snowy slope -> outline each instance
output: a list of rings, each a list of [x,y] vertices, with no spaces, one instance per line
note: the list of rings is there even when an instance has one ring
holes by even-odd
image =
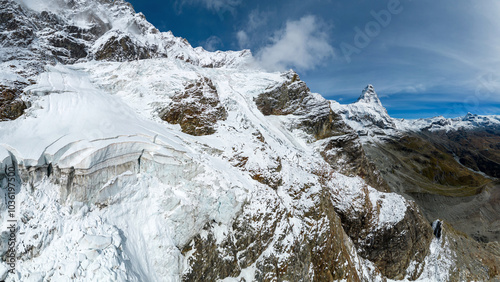
[[[146,20],[143,14],[135,12],[130,4],[124,1],[70,0],[53,0],[45,1],[23,0],[2,0],[0,12],[6,20],[0,23],[0,37],[1,41],[0,58],[1,72],[0,85],[26,84],[32,76],[44,71],[44,65],[59,63],[70,64],[92,60],[121,61],[161,57],[177,58],[194,65],[211,68],[230,67],[243,67],[254,64],[250,50],[219,52],[209,52],[200,47],[194,48],[185,39],[175,36],[170,32],[161,32]]]

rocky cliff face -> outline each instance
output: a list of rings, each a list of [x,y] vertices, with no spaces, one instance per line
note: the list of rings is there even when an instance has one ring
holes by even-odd
[[[210,79],[206,78],[202,78],[194,83],[189,84],[185,87],[185,91],[172,97],[173,103],[166,108],[160,115],[162,119],[170,123],[176,124],[180,124],[183,132],[196,136],[213,134],[216,131],[214,127],[219,120],[225,120],[227,117],[227,112],[220,102],[217,90]]]
[[[208,52],[168,33],[161,33],[124,1],[89,0],[31,3],[1,0],[0,12],[2,48],[0,54],[2,69],[0,80],[2,86],[0,136],[0,219],[5,223],[10,217],[8,189],[15,189],[15,229],[0,231],[0,256],[15,258],[13,273],[5,262],[0,262],[0,280],[15,281],[38,280],[203,281],[367,281],[392,279],[421,280],[487,279],[498,276],[496,244],[476,243],[444,223],[440,233],[431,227],[432,213],[427,210],[423,214],[416,202],[389,191],[395,182],[365,144],[366,136],[381,136],[399,124],[388,116],[371,86],[367,87],[356,105],[346,110],[311,91],[295,72],[268,73],[252,66],[250,52]],[[464,256],[476,254],[483,259],[473,264],[478,270],[468,267]],[[476,145],[479,152],[495,144],[492,140]],[[9,250],[9,239],[16,237],[16,248]],[[372,109],[369,114],[358,116],[364,106]],[[449,162],[437,162],[442,168]]]

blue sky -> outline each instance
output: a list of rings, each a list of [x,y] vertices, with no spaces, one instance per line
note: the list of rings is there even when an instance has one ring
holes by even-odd
[[[443,115],[447,117],[463,116],[468,112],[480,114],[500,114],[500,6],[500,2],[496,0],[471,1],[467,0],[385,0],[381,1],[361,0],[262,1],[222,0],[131,0],[135,10],[144,13],[149,21],[162,31],[170,30],[177,36],[185,37],[193,46],[201,46],[209,50],[231,50],[250,49],[263,66],[271,70],[294,69],[314,92],[343,103],[354,102],[367,84],[373,84],[383,103],[393,117],[416,118]]]

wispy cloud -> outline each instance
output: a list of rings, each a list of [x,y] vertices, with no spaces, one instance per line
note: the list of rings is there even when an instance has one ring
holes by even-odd
[[[262,27],[265,27],[268,22],[268,20],[272,13],[268,11],[262,11],[258,9],[254,9],[249,13],[248,20],[246,28],[247,30],[252,31],[258,29]]]
[[[224,45],[221,39],[218,37],[214,35],[212,36],[211,36],[204,41],[202,45],[203,45],[204,49],[208,50],[209,51],[215,51],[219,49],[224,46]]]
[[[330,45],[328,35],[325,30],[327,27],[318,20],[315,16],[309,15],[302,18],[296,21],[287,21],[284,28],[274,33],[270,40],[271,42],[259,50],[256,55],[257,59],[264,68],[272,70],[282,70],[288,68],[295,68],[300,71],[304,71],[313,69],[322,64],[328,59],[334,57],[334,48]]]
[[[239,48],[241,49],[248,48],[250,42],[249,37],[246,31],[242,30],[241,30],[236,33],[236,35],[237,39]]]
[[[242,0],[176,0],[175,5],[177,11],[181,14],[183,6],[193,6],[200,5],[207,9],[217,13],[222,13],[229,12],[233,14],[236,12],[236,8],[242,3]]]
[[[239,49],[256,49],[260,48],[262,44],[265,44],[264,39],[272,35],[272,27],[268,26],[270,18],[275,14],[270,11],[262,11],[258,9],[253,9],[248,15],[246,20],[236,33],[236,37]]]

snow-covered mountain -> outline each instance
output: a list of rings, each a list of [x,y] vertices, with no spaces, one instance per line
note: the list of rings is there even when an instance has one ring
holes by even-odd
[[[355,103],[346,105],[342,105],[335,101],[331,101],[332,110],[340,114],[349,126],[355,130],[361,136],[366,136],[389,135],[394,134],[397,129],[394,119],[390,117],[387,111],[379,99],[372,85],[369,85],[363,90],[361,95]]]
[[[363,90],[361,95],[355,103],[343,105],[335,101],[330,101],[332,109],[343,117],[343,120],[360,135],[362,140],[368,141],[370,140],[384,138],[384,136],[399,136],[407,132],[436,131],[444,131],[471,130],[479,128],[500,128],[500,115],[481,116],[469,113],[465,117],[451,118],[438,117],[419,119],[399,119],[390,117],[387,111],[381,102],[372,85],[369,85]]]
[[[500,260],[489,249],[459,234],[449,225],[435,220],[434,229],[414,202],[396,193],[388,193],[389,188],[379,169],[367,156],[358,135],[371,136],[370,130],[397,130],[399,123],[388,116],[371,86],[367,87],[359,101],[346,107],[328,101],[311,91],[294,71],[269,73],[254,65],[250,51],[210,52],[192,46],[184,39],[160,32],[126,2],[101,0],[18,1],[0,0],[0,80],[2,121],[0,125],[0,217],[3,223],[0,244],[0,280],[15,281],[328,281],[336,280],[367,281],[394,279],[420,280],[491,279]],[[473,246],[475,256],[469,256]]]

